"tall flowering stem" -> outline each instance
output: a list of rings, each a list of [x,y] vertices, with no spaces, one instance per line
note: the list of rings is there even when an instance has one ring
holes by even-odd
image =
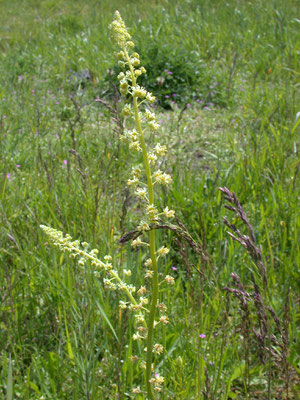
[[[137,84],[138,77],[146,72],[144,67],[136,68],[140,65],[139,55],[133,51],[134,44],[119,13],[117,11],[111,26],[112,38],[121,50],[118,54],[119,65],[126,68],[125,73],[121,72],[118,76],[121,94],[132,96],[132,101],[127,101],[122,112],[125,119],[130,118],[134,121],[135,129],[125,131],[121,138],[128,141],[131,151],[141,152],[145,171],[144,176],[139,165],[132,167],[132,176],[127,183],[134,188],[136,196],[144,203],[145,219],[141,221],[137,229],[147,235],[143,242],[139,236],[131,242],[132,247],[144,246],[150,253],[144,264],[146,268],[145,280],[151,280],[151,290],[147,290],[146,285],[138,289],[127,281],[131,275],[131,269],[124,269],[118,272],[112,265],[112,258],[109,254],[104,257],[104,262],[97,258],[98,249],[89,250],[89,244],[75,240],[69,235],[47,226],[40,225],[49,238],[51,243],[77,260],[78,265],[83,267],[89,262],[94,268],[94,273],[97,278],[103,275],[104,288],[119,292],[125,295],[126,301],[120,300],[119,305],[120,309],[129,309],[134,315],[134,325],[136,330],[132,338],[136,341],[146,341],[146,362],[136,356],[132,357],[139,362],[139,366],[146,369],[146,385],[147,399],[156,400],[155,393],[161,392],[164,379],[155,368],[153,361],[153,354],[160,355],[164,352],[163,345],[154,342],[155,327],[159,324],[164,325],[168,324],[167,307],[162,303],[158,304],[159,290],[160,285],[166,284],[172,286],[175,282],[173,277],[168,275],[159,284],[158,279],[158,260],[168,254],[169,250],[165,245],[156,250],[155,229],[150,229],[153,225],[162,223],[164,219],[172,218],[175,213],[167,207],[161,212],[156,208],[154,198],[154,185],[160,184],[167,185],[171,182],[171,176],[155,167],[158,157],[166,155],[167,147],[157,142],[152,149],[148,150],[144,136],[147,130],[156,131],[159,127],[154,114],[151,110],[151,105],[155,101],[155,97],[145,89]],[[133,394],[138,394],[142,391],[139,386],[131,389]]]
[[[155,324],[155,318],[157,310],[159,289],[158,274],[158,257],[167,254],[168,250],[164,247],[156,252],[155,234],[155,230],[150,230],[148,225],[157,223],[159,219],[159,215],[154,203],[154,184],[157,183],[167,184],[171,182],[171,176],[158,170],[152,174],[151,165],[155,166],[156,161],[158,156],[165,154],[166,148],[158,143],[152,152],[147,150],[144,136],[143,125],[147,128],[153,131],[158,129],[159,125],[155,120],[155,115],[147,107],[155,101],[155,97],[145,89],[137,84],[137,78],[146,71],[144,67],[137,69],[140,63],[139,57],[138,53],[132,51],[134,44],[118,11],[116,11],[113,22],[110,27],[113,40],[121,50],[118,54],[119,64],[122,67],[127,67],[126,73],[121,72],[118,77],[120,81],[120,90],[123,95],[131,94],[133,101],[133,110],[131,110],[131,106],[128,102],[123,109],[123,113],[125,117],[132,117],[135,123],[136,130],[129,131],[125,131],[124,139],[129,140],[129,147],[137,151],[142,152],[146,178],[146,183],[147,191],[141,186],[140,175],[135,168],[133,175],[133,179],[128,180],[128,184],[137,187],[135,193],[145,201],[147,218],[147,222],[141,221],[141,225],[145,230],[149,230],[149,241],[150,259],[147,260],[146,266],[151,266],[151,270],[147,270],[146,277],[152,278],[151,299],[148,320],[146,368],[146,382],[147,392],[149,399],[155,399],[154,391],[160,391],[163,378],[158,379],[152,377],[153,349],[163,349],[162,346],[157,344],[153,348],[153,343]],[[169,215],[164,214],[168,217],[174,216],[172,210],[165,209]],[[140,111],[141,104],[144,104],[144,113]]]
[[[148,321],[147,350],[146,368],[147,390],[149,397],[154,399],[151,383],[153,348],[153,341],[155,313],[156,311],[158,299],[158,270],[156,254],[155,234],[155,230],[149,230],[150,257],[152,262],[152,269],[153,273],[152,282],[152,296]],[[142,151],[145,170],[146,174],[149,200],[149,205],[154,207],[154,196],[153,183],[151,173],[151,169],[144,137],[139,113],[138,100],[137,96],[133,96],[134,116],[136,126]],[[125,46],[123,50],[130,69],[132,82],[132,86],[136,92],[137,85],[133,66]],[[150,222],[155,222],[153,218],[150,217]]]

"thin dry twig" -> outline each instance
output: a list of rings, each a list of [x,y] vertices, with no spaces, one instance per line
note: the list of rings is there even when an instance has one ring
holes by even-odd
[[[179,226],[173,224],[167,223],[163,223],[159,222],[155,224],[153,223],[149,225],[150,230],[157,229],[167,229],[172,231],[178,235],[181,238],[187,241],[190,246],[196,253],[200,255],[205,262],[209,261],[208,255],[204,252],[200,244],[193,239],[189,233],[185,230],[183,225]],[[124,234],[119,241],[122,245],[123,244],[140,236],[143,235],[143,231],[138,229],[134,229]]]

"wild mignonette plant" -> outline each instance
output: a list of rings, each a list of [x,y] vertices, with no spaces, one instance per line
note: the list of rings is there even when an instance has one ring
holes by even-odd
[[[139,235],[130,242],[133,248],[142,247],[148,252],[148,257],[145,262],[146,271],[144,276],[145,284],[139,288],[127,283],[127,279],[131,274],[131,270],[123,270],[124,280],[111,263],[112,259],[111,255],[106,255],[103,262],[97,258],[98,249],[88,250],[88,243],[72,239],[70,235],[65,235],[61,232],[49,227],[41,225],[41,227],[48,236],[53,244],[59,247],[61,251],[66,252],[73,258],[77,258],[80,266],[90,262],[95,269],[96,276],[102,272],[104,276],[103,281],[105,287],[113,290],[117,290],[124,294],[124,300],[120,301],[119,308],[133,311],[136,330],[132,337],[136,341],[144,343],[145,351],[145,360],[140,360],[141,374],[145,374],[145,387],[148,399],[156,399],[156,392],[161,392],[164,381],[153,361],[164,352],[163,345],[155,341],[157,325],[167,325],[169,321],[166,307],[163,303],[159,303],[159,290],[166,285],[172,286],[175,282],[173,276],[167,275],[159,283],[159,275],[158,270],[160,259],[166,256],[169,252],[169,248],[162,246],[156,249],[155,227],[166,220],[174,217],[175,212],[167,207],[160,212],[156,206],[154,189],[159,185],[169,185],[172,181],[171,176],[156,167],[160,158],[166,154],[167,150],[166,146],[157,142],[151,150],[147,147],[145,137],[147,133],[152,134],[160,128],[154,113],[151,107],[155,100],[153,95],[137,83],[140,76],[146,73],[145,67],[140,66],[140,58],[138,53],[134,51],[134,44],[118,11],[116,11],[113,22],[110,26],[111,37],[119,49],[117,56],[120,67],[125,69],[118,76],[121,94],[127,97],[122,113],[127,124],[134,125],[134,129],[125,129],[121,139],[128,142],[130,150],[139,154],[143,164],[135,165],[132,169],[132,175],[127,182],[143,205],[144,215],[138,227],[138,231],[143,233],[143,240]],[[136,387],[131,390],[136,394],[144,392],[140,387]]]

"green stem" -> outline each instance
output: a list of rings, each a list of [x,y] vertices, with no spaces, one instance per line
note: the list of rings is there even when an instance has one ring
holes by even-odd
[[[151,385],[150,381],[151,377],[152,369],[152,355],[153,343],[154,323],[155,313],[157,305],[158,295],[158,271],[155,252],[155,232],[153,229],[150,233],[150,253],[152,261],[153,272],[152,287],[152,300],[151,304],[149,317],[148,322],[147,350],[146,368],[147,384],[148,395],[149,395],[151,399],[155,399]]]
[[[146,382],[147,392],[149,399],[154,400],[156,399],[150,382],[152,374],[153,344],[155,314],[158,300],[158,269],[156,256],[155,237],[155,230],[151,230],[149,234],[150,236],[150,255],[152,262],[153,277],[152,278],[152,296],[148,321],[147,349],[146,364]],[[142,151],[147,181],[149,200],[149,205],[154,205],[154,197],[153,184],[150,165],[145,141],[138,111],[138,104],[137,97],[133,96],[134,115],[137,131],[138,132]],[[123,49],[131,72],[132,86],[136,88],[136,80],[133,67],[126,49]]]

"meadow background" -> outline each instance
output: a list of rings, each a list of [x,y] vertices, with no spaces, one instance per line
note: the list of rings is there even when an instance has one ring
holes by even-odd
[[[176,210],[177,215],[202,250],[202,257],[183,240],[170,231],[159,231],[160,238],[172,249],[162,268],[176,279],[175,288],[162,295],[169,310],[170,324],[159,333],[167,350],[159,364],[166,381],[162,399],[298,399],[299,355],[297,328],[299,304],[299,129],[294,119],[300,110],[299,91],[300,8],[296,0],[239,1],[235,0],[149,0],[145,1],[3,0],[0,4],[0,222],[0,397],[9,400],[58,399],[130,399],[132,387],[142,383],[141,372],[130,359],[135,345],[131,339],[133,329],[131,315],[118,309],[119,295],[106,291],[89,266],[83,268],[50,246],[39,224],[49,225],[98,247],[101,256],[111,253],[115,267],[132,269],[135,283],[141,283],[145,254],[131,250],[129,243],[121,245],[119,239],[139,223],[140,207],[126,184],[134,157],[118,139],[122,124],[118,92],[114,87],[118,70],[108,28],[115,10],[119,10],[129,28],[148,73],[143,84],[157,96],[156,110],[162,127],[155,139],[169,148],[164,168],[174,177],[169,191],[160,191],[159,204]],[[236,193],[252,225],[267,270],[268,286],[264,286],[255,262],[244,248],[227,236],[224,215],[244,232],[243,224],[225,207],[219,186],[225,186]],[[234,288],[231,273],[239,275],[244,288],[252,297],[246,310],[242,300],[224,288]],[[253,275],[265,305],[265,318],[255,304]],[[270,335],[263,346],[253,331],[261,332],[264,318],[268,323]]]

